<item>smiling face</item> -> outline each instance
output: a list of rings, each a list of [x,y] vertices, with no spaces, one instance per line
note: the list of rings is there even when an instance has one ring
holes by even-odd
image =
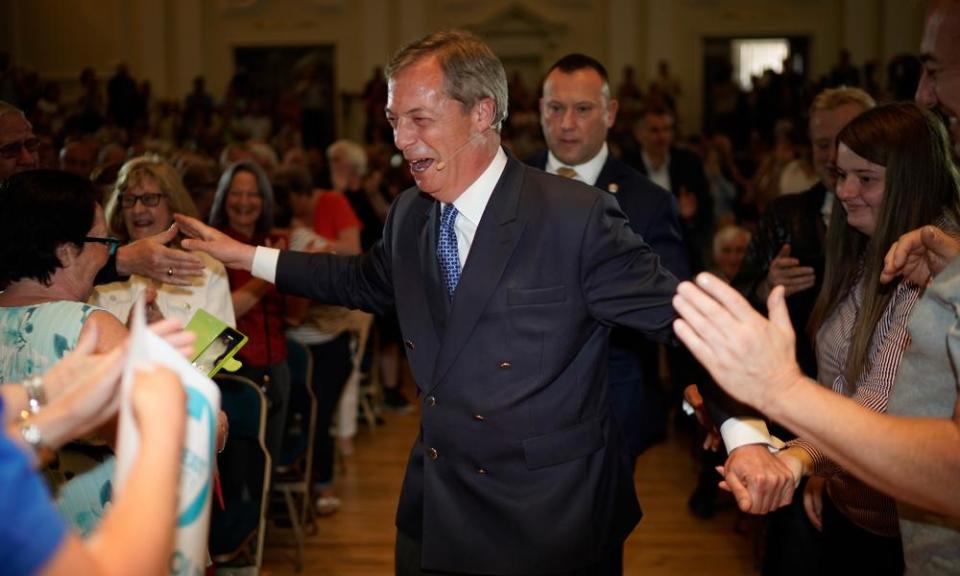
[[[836,193],[846,213],[848,225],[868,236],[872,236],[876,228],[884,195],[886,168],[871,162],[858,155],[841,142],[838,146],[837,169],[837,186]]]
[[[148,176],[144,176],[129,186],[122,194],[121,199],[122,213],[125,226],[131,240],[135,241],[164,231],[172,224],[173,218],[166,195],[161,190],[156,180]],[[126,207],[129,202],[134,202],[132,206]],[[158,203],[154,206],[148,206],[154,202]]]
[[[263,206],[263,198],[259,191],[255,175],[245,170],[239,170],[234,175],[226,195],[224,209],[230,227],[237,231],[252,237],[256,229],[257,222],[261,215]]]
[[[923,62],[923,72],[915,96],[917,103],[937,110],[946,120],[953,146],[954,155],[960,159],[960,88],[960,2],[941,2],[930,14],[927,19],[921,45],[921,58]]]
[[[452,202],[482,173],[492,158],[486,139],[479,137],[488,132],[492,119],[492,100],[488,99],[479,101],[472,110],[464,110],[462,103],[447,96],[444,86],[444,73],[436,57],[427,57],[398,71],[388,82],[387,118],[393,130],[395,144],[409,163],[411,173],[420,190],[443,202]]]
[[[543,96],[540,101],[543,134],[550,151],[564,164],[575,166],[589,161],[599,153],[606,139],[609,128],[613,126],[617,110],[617,101],[609,99],[609,89],[598,72],[591,68],[584,68],[568,73],[554,68],[543,84]]]

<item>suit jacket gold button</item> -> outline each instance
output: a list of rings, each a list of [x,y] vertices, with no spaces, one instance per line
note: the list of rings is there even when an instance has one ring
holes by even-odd
[[[476,471],[477,471],[477,473],[482,475],[486,475],[487,473],[486,469],[482,468],[483,467],[478,467]]]
[[[437,460],[439,455],[437,450],[435,448],[429,447],[426,452],[428,456],[431,460]]]
[[[499,365],[500,370],[501,369],[508,369],[512,367],[512,363],[509,361],[502,361]]]
[[[425,402],[428,407],[432,407],[436,405],[436,401],[437,402],[435,397],[431,395],[425,398]]]
[[[485,417],[484,416],[479,414],[475,414],[473,417],[473,419],[479,422],[483,422],[485,421]]]

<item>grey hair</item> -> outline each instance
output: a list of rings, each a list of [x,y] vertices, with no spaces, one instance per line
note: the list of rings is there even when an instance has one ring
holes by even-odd
[[[399,72],[409,66],[432,56],[437,57],[444,74],[444,86],[447,96],[460,102],[465,110],[470,110],[482,99],[491,98],[495,103],[494,116],[491,127],[499,131],[508,115],[508,88],[506,73],[501,62],[486,43],[472,33],[461,30],[441,30],[419,39],[403,47],[392,59],[383,72],[388,82]]]
[[[362,146],[350,140],[344,139],[340,139],[329,145],[326,151],[327,160],[332,160],[335,155],[343,154],[351,166],[357,171],[358,175],[362,176],[366,174],[367,170],[368,161],[366,152]]]
[[[1,118],[9,114],[17,114],[25,119],[25,115],[22,110],[11,104],[5,101],[0,100],[0,118]]]

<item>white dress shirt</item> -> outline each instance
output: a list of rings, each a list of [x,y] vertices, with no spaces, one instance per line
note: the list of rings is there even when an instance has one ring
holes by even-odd
[[[557,170],[562,167],[568,167],[574,170],[577,174],[576,179],[590,186],[594,186],[610,152],[605,141],[603,145],[597,154],[591,159],[584,163],[572,166],[566,165],[556,158],[552,152],[548,152],[547,162],[545,167],[545,171],[552,174],[557,174]]]
[[[669,151],[664,162],[659,168],[655,169],[652,165],[651,161],[646,152],[642,151],[641,157],[647,171],[648,178],[656,184],[668,191],[672,190],[671,185],[671,181],[669,173],[670,159]]]
[[[506,167],[507,156],[501,147],[488,167],[453,203],[459,213],[454,226],[457,237],[458,253],[461,269],[464,267],[479,223],[495,187]],[[255,252],[251,272],[253,276],[275,284],[277,264],[280,251],[277,249],[258,246]]]

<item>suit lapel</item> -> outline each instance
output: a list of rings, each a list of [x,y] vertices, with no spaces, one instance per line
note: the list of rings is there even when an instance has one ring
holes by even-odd
[[[519,217],[518,211],[524,168],[520,162],[508,153],[508,163],[490,198],[479,225],[453,301],[438,357],[431,388],[437,385],[443,378],[460,353],[499,282],[508,261],[516,246],[522,232],[524,222]]]
[[[619,190],[619,180],[621,175],[614,162],[612,156],[608,156],[594,186],[602,190],[616,194]],[[611,189],[611,184],[616,187]]]

